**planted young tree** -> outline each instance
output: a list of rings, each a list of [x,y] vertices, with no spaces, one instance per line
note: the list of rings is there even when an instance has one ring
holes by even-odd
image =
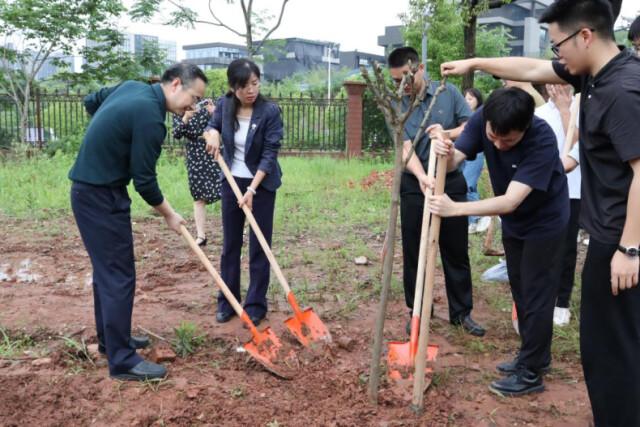
[[[164,24],[176,27],[185,26],[193,29],[196,24],[204,24],[225,29],[244,39],[248,54],[250,58],[260,52],[265,43],[281,24],[288,0],[282,0],[277,18],[267,10],[255,10],[253,0],[239,0],[237,3],[241,10],[244,24],[244,29],[235,28],[229,24],[228,20],[222,18],[216,10],[217,5],[223,4],[222,0],[208,0],[208,13],[203,16],[197,11],[180,1],[172,0],[136,0],[130,12],[133,20],[149,22],[153,16],[161,15],[164,4],[169,7],[169,18],[164,20]],[[227,4],[236,4],[235,0],[224,0]]]
[[[376,404],[380,377],[380,362],[382,346],[384,325],[389,291],[393,269],[393,261],[395,249],[396,230],[400,200],[400,190],[401,174],[412,155],[416,145],[423,137],[432,109],[439,94],[446,88],[444,80],[435,93],[418,130],[411,149],[403,160],[404,130],[404,125],[409,118],[422,101],[426,90],[430,86],[430,82],[424,85],[420,93],[413,91],[414,75],[410,72],[405,74],[398,88],[393,88],[385,77],[379,64],[373,63],[374,79],[370,76],[366,67],[361,67],[361,72],[369,90],[373,93],[376,104],[384,116],[387,125],[393,134],[395,153],[394,172],[392,184],[391,201],[385,243],[386,248],[383,252],[383,274],[380,298],[380,303],[376,319],[372,348],[372,357],[369,380],[369,394],[371,402]],[[403,103],[407,84],[411,89],[408,102]]]
[[[29,106],[37,74],[49,59],[61,66],[61,60],[53,57],[72,56],[76,46],[80,41],[90,36],[97,37],[106,42],[116,43],[118,35],[115,29],[115,21],[125,9],[120,0],[24,0],[18,1],[0,0],[0,34],[3,39],[0,46],[0,92],[7,93],[16,105],[18,110],[20,139],[24,142],[29,121]],[[86,48],[84,53],[89,53],[92,49]]]

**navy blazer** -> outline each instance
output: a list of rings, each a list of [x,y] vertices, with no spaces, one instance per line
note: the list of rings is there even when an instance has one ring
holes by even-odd
[[[281,185],[282,172],[277,157],[283,135],[283,125],[279,107],[274,103],[266,101],[258,101],[254,106],[245,145],[245,163],[254,176],[260,169],[267,174],[260,185],[267,190],[276,191]],[[233,111],[233,102],[230,97],[235,95],[226,95],[216,100],[216,108],[206,129],[216,129],[221,135],[223,148],[222,154],[226,163],[231,167],[235,148],[234,143],[235,130],[234,130],[236,118]]]

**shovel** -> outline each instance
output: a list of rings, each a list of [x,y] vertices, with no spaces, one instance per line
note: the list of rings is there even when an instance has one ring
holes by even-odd
[[[292,291],[277,262],[267,242],[250,209],[244,204],[242,208],[249,222],[251,227],[270,263],[286,295],[287,300],[291,306],[294,312],[294,316],[284,321],[286,326],[302,345],[307,347],[315,343],[322,342],[327,343],[331,343],[331,335],[327,328],[316,313],[310,308],[301,310]],[[217,161],[227,180],[238,200],[241,200],[243,196],[222,155],[218,155]]]
[[[388,377],[394,381],[410,379],[413,377],[414,364],[417,351],[420,326],[420,320],[424,289],[425,271],[429,233],[431,218],[431,214],[428,209],[428,202],[425,196],[421,233],[414,301],[411,322],[410,342],[389,342],[387,356]],[[436,154],[435,156],[433,143],[431,147],[427,175],[433,179],[435,172]],[[427,352],[427,361],[434,361],[438,352],[438,346],[429,346]],[[430,372],[429,367],[425,372]]]
[[[286,354],[279,339],[272,330],[268,327],[261,331],[258,330],[247,314],[222,279],[200,247],[197,244],[187,229],[182,224],[181,229],[182,235],[192,249],[214,279],[215,283],[222,292],[233,308],[236,313],[247,326],[253,338],[242,346],[249,355],[268,370],[277,376],[286,379],[292,378],[291,373],[276,364],[283,361],[287,365],[287,359],[295,357],[292,353]]]
[[[418,341],[417,355],[415,360],[414,383],[412,405],[413,409],[418,412],[422,410],[423,405],[425,380],[426,356],[428,353],[428,345],[430,334],[431,309],[433,301],[433,291],[435,279],[435,274],[441,222],[441,217],[437,215],[432,215],[432,220],[429,229],[429,234],[425,280],[426,286],[420,321],[420,329]],[[437,156],[436,179],[434,193],[436,195],[442,195],[444,191],[445,182],[447,170],[447,158],[444,156]]]

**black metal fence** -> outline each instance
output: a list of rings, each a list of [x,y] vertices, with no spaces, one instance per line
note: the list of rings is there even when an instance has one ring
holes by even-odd
[[[323,97],[307,95],[303,96],[268,96],[281,107],[284,130],[283,150],[291,151],[344,151],[346,147],[346,115],[347,103],[344,96],[329,100]],[[84,94],[35,92],[29,101],[28,120],[24,135],[24,141],[38,147],[45,147],[50,143],[72,135],[81,134],[89,120],[83,105]],[[20,137],[20,116],[16,104],[9,96],[0,94],[0,146],[4,141],[18,141]],[[166,122],[168,131],[166,143],[171,147],[180,147],[184,142],[174,140],[172,133],[172,116],[168,114]]]

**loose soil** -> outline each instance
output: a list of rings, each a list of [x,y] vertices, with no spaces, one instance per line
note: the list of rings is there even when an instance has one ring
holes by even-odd
[[[340,312],[334,300],[311,305],[330,330],[335,344],[316,346],[312,352],[301,347],[282,322],[292,315],[283,296],[270,297],[270,313],[259,329],[270,326],[286,347],[296,351],[295,377],[286,381],[271,374],[238,348],[252,338],[237,317],[223,325],[215,323],[215,294],[211,278],[180,238],[167,230],[157,218],[134,223],[138,280],[133,320],[134,333],[141,333],[139,326],[169,340],[174,337],[173,329],[183,321],[194,322],[206,336],[205,343],[192,355],[168,364],[169,378],[159,383],[120,382],[109,378],[104,357],[95,355],[93,362],[66,350],[61,335],[95,344],[90,263],[72,220],[23,221],[1,218],[0,227],[0,305],[0,325],[13,336],[26,332],[34,342],[34,348],[10,358],[0,359],[0,426],[150,425],[287,426],[587,426],[590,420],[590,409],[579,364],[575,361],[555,361],[544,393],[510,400],[490,394],[486,385],[496,378],[495,363],[512,357],[519,341],[510,326],[510,314],[491,309],[481,292],[474,291],[474,318],[490,329],[484,339],[470,338],[448,324],[446,300],[441,273],[438,273],[432,341],[441,346],[425,398],[424,412],[418,416],[410,409],[411,389],[389,384],[383,379],[376,407],[368,402],[367,387],[370,358],[370,344],[377,305],[373,297],[347,314]],[[389,304],[385,339],[406,341],[405,323],[409,317],[402,296],[396,293]],[[340,269],[366,284],[379,275],[379,262],[357,267],[347,259]],[[316,267],[302,261],[289,264],[283,271],[293,285],[307,277],[318,278]],[[306,238],[289,247],[338,247],[342,242]],[[219,238],[205,249],[215,265],[219,265]],[[362,237],[376,254],[380,251],[382,242],[363,233]],[[471,351],[470,341],[477,341],[484,351]],[[402,271],[397,257],[396,273]],[[162,342],[152,336],[153,346]]]

